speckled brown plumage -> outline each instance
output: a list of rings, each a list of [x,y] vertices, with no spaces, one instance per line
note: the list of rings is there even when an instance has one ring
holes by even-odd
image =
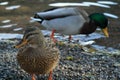
[[[21,46],[20,45],[19,50],[17,57],[18,62],[21,68],[25,70],[27,72],[31,74],[44,74],[48,73],[54,69],[58,63],[59,61],[59,56],[60,58],[59,53],[60,53],[58,48],[56,48],[55,44],[51,40],[47,41],[44,37],[41,32],[38,28],[28,27],[30,28],[27,28],[25,32],[22,40],[16,47],[18,47],[20,44]],[[25,42],[26,39],[27,41],[26,45],[21,43]]]

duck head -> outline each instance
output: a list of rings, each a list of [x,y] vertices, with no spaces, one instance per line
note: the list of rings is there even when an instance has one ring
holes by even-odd
[[[27,45],[28,46],[29,46],[33,47],[31,46],[35,47],[36,45],[36,47],[40,44],[41,45],[44,40],[41,39],[45,39],[44,38],[42,34],[38,28],[34,27],[30,27],[26,29],[22,40],[15,46],[15,48],[19,48],[23,47]]]
[[[94,22],[96,26],[100,27],[106,37],[109,37],[108,30],[107,25],[108,27],[108,19],[105,17],[106,16],[101,13],[94,13],[89,16],[90,20]]]

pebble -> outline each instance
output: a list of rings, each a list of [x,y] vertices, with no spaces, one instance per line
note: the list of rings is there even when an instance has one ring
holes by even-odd
[[[58,45],[59,50],[60,48],[61,53],[61,57],[59,65],[58,65],[54,71],[53,75],[53,79],[56,80],[120,80],[120,68],[118,64],[120,64],[120,60],[119,57],[114,56],[110,56],[102,54],[98,55],[97,54],[91,55],[88,54],[90,53],[85,54],[83,54],[87,52],[83,52],[81,48],[80,50],[80,47],[71,47],[68,45],[60,46]],[[16,60],[17,51],[18,50],[12,47],[17,43],[17,41],[7,40],[2,40],[4,41],[0,41],[0,80],[31,80],[31,79],[30,75],[20,68],[20,67]],[[48,74],[44,75],[43,76],[39,75],[35,77],[39,79],[37,80],[47,80],[48,76]],[[71,59],[67,59],[65,58],[69,56],[73,58]]]

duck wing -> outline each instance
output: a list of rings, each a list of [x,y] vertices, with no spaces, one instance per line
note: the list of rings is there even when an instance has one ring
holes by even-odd
[[[87,12],[83,9],[79,7],[76,7],[77,12],[76,10],[76,12],[80,15],[78,16],[83,17],[87,22],[89,20],[88,16],[89,16]]]
[[[82,15],[86,16],[87,13],[83,10],[76,7],[68,7],[64,8],[55,8],[46,10],[43,12],[37,12],[35,16],[33,17],[35,18],[39,18],[45,20],[49,20],[58,18],[62,18],[70,16],[78,15]]]

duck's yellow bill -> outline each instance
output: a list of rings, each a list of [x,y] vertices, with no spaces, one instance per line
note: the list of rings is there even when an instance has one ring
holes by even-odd
[[[103,31],[103,32],[106,37],[109,37],[108,28],[107,27],[101,30]]]
[[[20,44],[16,45],[15,48],[20,48],[22,46],[27,44],[27,40],[23,40]]]

